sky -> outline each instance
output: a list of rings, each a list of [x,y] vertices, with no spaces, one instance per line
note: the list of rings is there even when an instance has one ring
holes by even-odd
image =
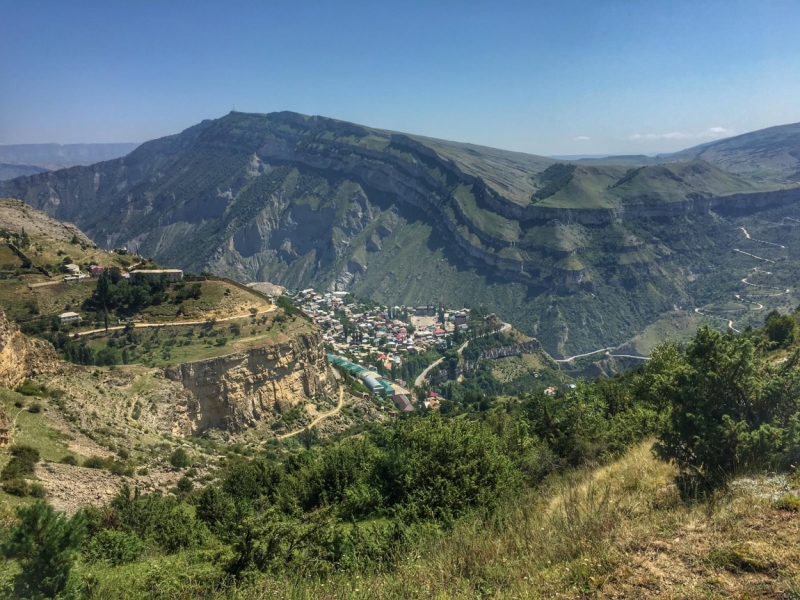
[[[630,154],[667,152],[766,127],[800,121],[800,4],[796,1],[567,1],[550,2],[458,1],[211,1],[5,1],[0,40],[0,144],[138,142],[176,133],[202,120],[220,117],[230,111],[263,112],[286,110],[331,117],[380,128],[539,154]]]

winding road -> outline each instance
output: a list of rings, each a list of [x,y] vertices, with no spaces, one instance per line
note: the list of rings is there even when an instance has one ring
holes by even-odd
[[[301,433],[307,429],[310,429],[323,420],[339,413],[344,404],[344,389],[340,385],[339,394],[339,400],[337,406],[330,411],[319,415],[310,423],[302,428],[295,431],[278,436],[278,439],[285,439],[293,437]]]
[[[134,323],[135,328],[153,327],[176,326],[203,325],[209,322],[208,320],[196,321],[179,321],[160,323]],[[258,312],[254,315],[250,313],[215,319],[215,323],[256,316],[265,313],[271,312],[276,309],[273,307]],[[127,326],[114,326],[107,329],[103,328],[75,333],[77,337],[99,333],[105,333],[106,331],[123,330]]]
[[[735,332],[740,334],[740,331],[733,326],[733,321],[707,312],[703,312],[700,308],[695,308],[694,311],[698,314],[704,316],[721,320],[726,321],[729,328]]]
[[[442,357],[424,369],[422,373],[415,379],[414,386],[419,387],[423,384],[431,370],[441,363],[445,359]],[[466,340],[458,349],[457,352],[460,356],[468,344],[470,340]],[[504,332],[508,330],[512,327],[510,323],[503,323],[502,327],[499,330],[499,332]],[[480,338],[497,332],[488,332],[476,337]]]
[[[770,286],[755,284],[747,281],[747,276],[739,281],[745,285],[763,290],[770,290],[778,293],[748,294],[750,296],[758,296],[770,298],[779,296],[790,293],[790,289],[786,289]],[[733,320],[704,311],[699,308],[694,308],[696,313],[704,316],[721,320],[726,322],[729,328],[736,333],[741,332],[733,326]],[[753,238],[744,227],[739,227],[748,240],[784,249],[787,249],[784,245]],[[734,297],[741,302],[755,305],[753,310],[764,310],[764,304],[744,298],[739,294],[734,294]],[[734,247],[734,251],[768,263],[776,264],[776,261],[755,255]],[[754,266],[753,271],[762,273],[766,275],[771,275],[774,273],[755,267]],[[800,222],[785,216],[784,219]]]

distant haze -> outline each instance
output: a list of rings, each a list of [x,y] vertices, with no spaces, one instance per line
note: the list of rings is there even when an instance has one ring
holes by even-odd
[[[53,170],[78,165],[88,165],[125,156],[137,147],[139,143],[106,143],[104,144],[30,144],[0,145],[0,162],[9,165],[30,165],[49,170]]]

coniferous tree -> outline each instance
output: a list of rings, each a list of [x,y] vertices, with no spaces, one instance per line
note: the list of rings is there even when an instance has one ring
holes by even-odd
[[[41,500],[38,500],[28,507],[21,507],[16,510],[20,521],[0,550],[7,559],[16,559],[23,571],[17,576],[18,591],[21,597],[54,597],[65,588],[71,570],[86,533],[86,523],[82,512],[78,513],[70,519]]]

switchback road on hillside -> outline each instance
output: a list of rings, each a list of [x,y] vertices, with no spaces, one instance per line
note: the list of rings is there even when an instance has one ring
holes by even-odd
[[[753,239],[744,227],[740,227],[747,239],[756,242],[785,249],[786,247],[780,244],[754,238]]]
[[[155,327],[193,325],[206,325],[209,321],[205,320],[200,321],[180,321],[160,323],[134,323],[134,328]],[[274,307],[269,309],[260,311],[254,315],[250,313],[215,319],[215,323],[223,322],[243,318],[251,317],[270,312],[276,309]],[[83,336],[98,333],[103,333],[107,331],[122,330],[127,326],[114,326],[107,329],[103,328],[83,332],[79,332],[74,335],[78,336]]]
[[[717,316],[710,313],[704,312],[699,308],[694,308],[695,312],[700,315],[721,320],[726,321],[729,328],[735,332],[740,334],[740,331],[733,326],[733,322],[732,320]]]
[[[301,433],[307,429],[313,428],[316,424],[325,419],[339,413],[344,403],[344,388],[340,386],[339,393],[339,400],[337,406],[332,410],[317,416],[312,422],[302,428],[292,432],[278,436],[278,439],[285,439],[293,437]]]
[[[737,248],[733,248],[734,251],[751,257],[760,260],[774,264],[776,263],[776,261],[755,255],[748,252],[743,251]]]
[[[431,370],[441,363],[445,359],[442,357],[424,369],[423,371],[415,380],[414,386],[419,387],[423,384]],[[458,348],[457,352],[460,356],[469,343],[469,340],[465,342]],[[510,323],[504,323],[498,332],[504,332],[508,330],[512,327]],[[477,337],[483,337],[489,334],[483,334]]]

